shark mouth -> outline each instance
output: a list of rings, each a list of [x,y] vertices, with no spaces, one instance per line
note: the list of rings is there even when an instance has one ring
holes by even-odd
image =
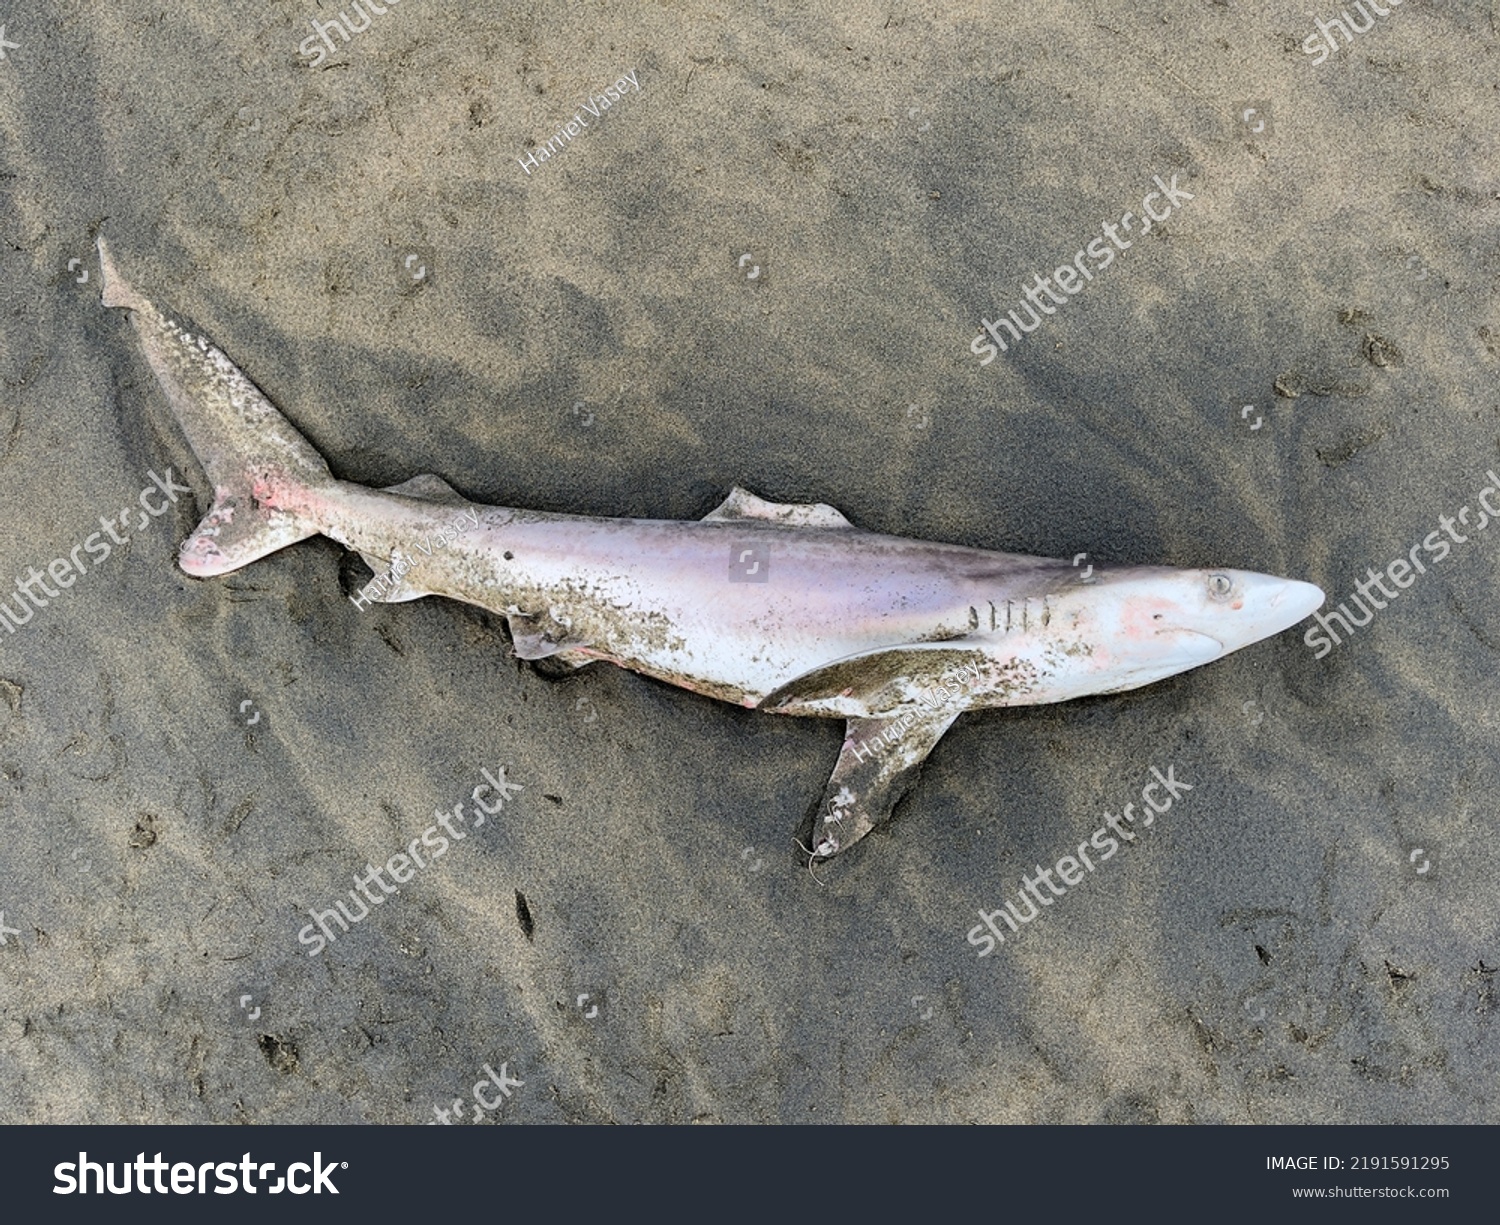
[[[1164,628],[1156,631],[1156,636],[1171,635],[1183,636],[1188,638],[1201,639],[1213,645],[1217,651],[1221,653],[1225,650],[1224,643],[1219,639],[1208,633],[1182,627]]]

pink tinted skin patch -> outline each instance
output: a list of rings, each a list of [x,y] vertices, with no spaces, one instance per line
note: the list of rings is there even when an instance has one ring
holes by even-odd
[[[1121,603],[1120,618],[1120,627],[1123,634],[1128,640],[1140,641],[1152,638],[1165,626],[1169,614],[1174,611],[1174,605],[1167,600],[1129,597]]]
[[[212,542],[200,536],[194,536],[185,541],[179,553],[179,565],[184,572],[197,577],[203,577],[214,573],[214,567],[220,556],[220,552]]]

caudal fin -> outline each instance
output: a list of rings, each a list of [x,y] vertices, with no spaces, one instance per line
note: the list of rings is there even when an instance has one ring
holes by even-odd
[[[103,285],[102,304],[128,309],[146,356],[193,451],[214,486],[214,501],[207,515],[181,547],[180,564],[185,572],[200,577],[225,574],[320,531],[313,509],[318,494],[336,481],[321,456],[254,384],[207,338],[176,322],[140,294],[119,273],[101,236],[98,243]]]

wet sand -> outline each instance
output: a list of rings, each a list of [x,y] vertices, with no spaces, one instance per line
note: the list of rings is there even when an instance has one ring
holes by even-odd
[[[1474,532],[1321,659],[1296,631],[1135,693],[959,719],[890,823],[811,878],[791,840],[832,770],[842,725],[758,715],[600,665],[559,681],[515,660],[498,618],[439,599],[356,610],[345,591],[366,573],[329,540],[306,541],[223,579],[191,580],[174,564],[210,493],[121,314],[98,306],[97,232],[141,290],[194,320],[278,403],[344,478],[380,486],[432,471],[476,501],[596,515],[698,518],[737,484],[780,502],[828,502],[868,529],[1042,556],[1260,570],[1320,583],[1336,605],[1474,501],[1498,464],[1495,23],[1487,5],[1401,5],[1319,59],[1304,8],[1105,3],[1010,10],[829,4],[724,15],[706,7],[538,6],[481,14],[442,0],[403,0],[318,58],[312,1],[209,13],[44,1],[7,21],[1,70],[0,589],[83,546],[84,575],[0,643],[0,1122],[88,1122],[499,1122],[1494,1122],[1500,879],[1496,824],[1500,531]],[[1170,766],[1192,786],[1149,830],[982,959],[966,933]],[[1127,248],[985,366],[970,344],[1023,294],[1173,177],[1191,196]],[[471,821],[461,839],[314,956],[297,933],[459,804]],[[167,471],[197,491],[130,525],[102,561],[85,543]],[[477,828],[473,791],[501,770],[522,789]],[[632,72],[638,85],[604,108],[591,101]]]

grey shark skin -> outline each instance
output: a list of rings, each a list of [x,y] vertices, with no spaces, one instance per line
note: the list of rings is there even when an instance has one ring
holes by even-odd
[[[858,529],[830,506],[776,504],[737,488],[701,521],[630,520],[539,512],[470,503],[434,474],[380,491],[338,480],[308,441],[221,351],[153,306],[122,278],[100,239],[104,305],[127,308],[147,359],[214,491],[210,511],[181,547],[180,567],[197,578],[225,574],[317,533],[359,552],[376,574],[391,574],[355,601],[401,602],[434,594],[483,607],[507,618],[518,657],[576,668],[601,660],[725,701],[772,713],[846,719],[847,735],[815,820],[811,855],[820,861],[845,850],[885,818],[931,749],[965,710],[1045,703],[1135,688],[1206,663],[1294,625],[1322,604],[1324,592],[1311,584],[1243,571],[1137,566],[1077,568],[1067,562],[901,538]],[[752,557],[769,561],[768,581],[731,581],[731,566]],[[467,529],[448,540],[457,513]]]

